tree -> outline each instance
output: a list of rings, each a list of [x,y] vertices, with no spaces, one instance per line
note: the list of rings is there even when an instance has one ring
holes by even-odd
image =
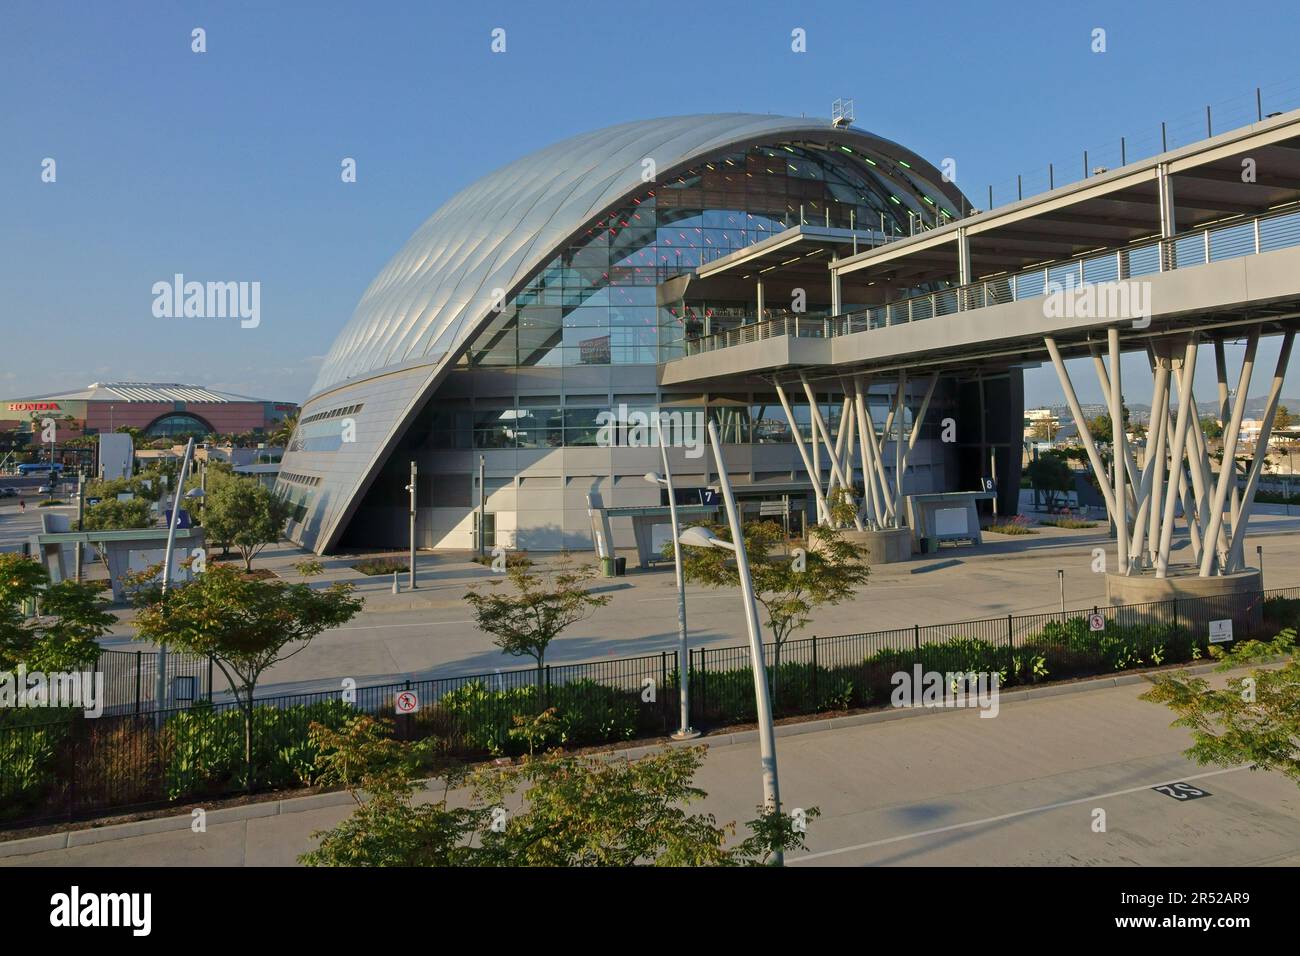
[[[1219,439],[1223,434],[1223,427],[1217,419],[1212,416],[1205,416],[1200,419],[1201,427],[1207,439],[1214,440]]]
[[[1056,502],[1056,493],[1068,493],[1074,487],[1074,476],[1064,456],[1049,451],[1030,463],[1025,470],[1031,486],[1036,492],[1045,492],[1047,505],[1050,509]]]
[[[30,669],[50,673],[83,670],[95,665],[100,655],[98,640],[116,620],[104,607],[99,597],[100,585],[70,581],[50,585],[48,573],[39,563],[17,554],[0,553],[0,670],[13,671],[20,662]],[[32,601],[39,601],[41,615],[28,618],[22,607]]]
[[[222,544],[224,550],[231,544],[240,552],[247,570],[251,570],[252,560],[265,546],[279,541],[291,512],[291,505],[254,479],[233,478],[217,483],[209,489],[203,505],[203,527],[214,543]]]
[[[300,411],[295,410],[276,423],[274,431],[267,437],[268,444],[287,448],[298,423]]]
[[[490,582],[491,591],[472,586],[464,597],[473,607],[478,628],[492,635],[494,644],[506,654],[517,657],[528,656],[535,660],[539,690],[542,685],[545,654],[551,642],[568,627],[590,616],[595,609],[609,603],[610,597],[593,594],[585,588],[595,571],[590,567],[574,567],[566,559],[551,572],[534,572],[525,564],[507,567],[506,577],[514,593],[496,590],[502,582],[498,579]]]
[[[1274,433],[1283,433],[1290,429],[1295,423],[1295,418],[1285,405],[1280,405],[1276,411],[1273,426]]]
[[[138,639],[212,658],[229,683],[244,717],[246,786],[253,787],[252,730],[255,688],[266,669],[299,653],[319,633],[347,622],[362,608],[362,601],[351,596],[352,585],[336,584],[324,589],[313,589],[309,585],[249,579],[235,569],[210,563],[207,569],[187,583],[172,588],[166,596],[150,595],[155,599],[140,610],[135,621]],[[299,645],[286,654],[284,650],[293,644]]]
[[[772,553],[783,537],[782,530],[771,521],[746,522],[742,531],[756,599],[764,609],[775,646],[772,664],[774,676],[779,665],[783,645],[792,634],[804,627],[817,607],[838,604],[852,597],[868,580],[869,572],[864,549],[848,541],[840,530],[818,524],[809,531],[810,545],[806,553],[798,551],[792,556]],[[714,588],[739,588],[740,580],[733,553],[728,549],[685,546],[682,550],[683,569],[686,579]],[[731,540],[729,527],[718,525],[710,529],[722,539]],[[671,554],[671,542],[664,551]]]
[[[84,530],[115,530],[148,528],[154,524],[149,500],[139,498],[128,500],[118,500],[114,498],[107,498],[87,507],[84,513],[82,526]]]
[[[345,785],[358,805],[352,817],[331,830],[320,832],[321,846],[299,858],[306,865],[499,866],[626,866],[651,864],[669,866],[749,865],[764,863],[774,849],[803,849],[805,839],[790,817],[766,813],[750,823],[751,835],[729,847],[735,824],[718,825],[713,815],[690,813],[686,807],[707,795],[691,783],[704,758],[705,747],[671,748],[634,760],[552,752],[506,767],[487,766],[468,774],[451,767],[443,771],[441,799],[413,806],[413,796],[422,788],[416,775],[436,749],[429,741],[407,745],[387,738],[384,727],[369,716],[359,716],[338,732],[314,725],[311,735],[327,768],[319,783]],[[469,807],[453,808],[447,804],[451,788],[464,785],[469,791]],[[524,806],[502,817],[497,809],[519,795]],[[817,808],[808,809],[806,818],[818,816]]]
[[[1235,766],[1248,763],[1251,768],[1278,771],[1300,786],[1300,650],[1296,646],[1296,630],[1288,627],[1270,642],[1250,640],[1237,643],[1228,651],[1211,644],[1209,654],[1221,662],[1216,670],[1225,671],[1253,664],[1270,664],[1280,656],[1287,661],[1280,667],[1257,667],[1247,677],[1230,678],[1222,689],[1212,689],[1204,678],[1190,678],[1184,671],[1155,678],[1155,686],[1141,697],[1146,700],[1165,704],[1179,716],[1173,725],[1191,729],[1195,743],[1184,754],[1203,765]]]

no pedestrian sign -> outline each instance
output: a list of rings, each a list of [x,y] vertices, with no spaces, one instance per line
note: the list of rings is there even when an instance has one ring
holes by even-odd
[[[1105,621],[1103,616],[1099,613],[1089,614],[1089,627],[1090,631],[1103,631],[1105,628]]]
[[[395,709],[397,714],[402,715],[414,714],[418,709],[419,704],[417,692],[405,690],[397,693],[395,700]]]

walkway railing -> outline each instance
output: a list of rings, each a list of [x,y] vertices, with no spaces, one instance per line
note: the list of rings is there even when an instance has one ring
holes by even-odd
[[[987,279],[823,319],[782,318],[753,323],[684,343],[686,356],[782,336],[831,338],[1043,296],[1054,291],[1093,284],[1121,281],[1300,245],[1300,208],[1291,208],[1193,230],[1167,239],[1119,247],[1072,260]]]

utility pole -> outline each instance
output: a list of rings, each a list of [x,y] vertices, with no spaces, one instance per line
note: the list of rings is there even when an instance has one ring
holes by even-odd
[[[416,579],[416,535],[417,513],[417,464],[413,459],[410,463],[410,482],[407,488],[409,495],[409,586],[412,590],[417,588]]]

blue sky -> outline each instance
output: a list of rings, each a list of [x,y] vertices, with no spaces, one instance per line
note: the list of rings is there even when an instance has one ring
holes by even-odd
[[[1185,138],[1200,130],[1207,102],[1223,119],[1253,116],[1255,86],[1265,87],[1265,109],[1300,106],[1300,67],[1294,54],[1300,11],[1295,2],[1224,3],[802,3],[722,0],[706,3],[197,3],[67,3],[6,0],[0,23],[0,397],[18,397],[109,380],[185,381],[281,400],[303,400],[323,356],[369,282],[423,220],[456,191],[497,165],[574,133],[627,120],[682,113],[732,111],[825,115],[838,95],[856,99],[857,125],[902,142],[933,161],[956,158],[958,184],[982,207],[991,181],[1005,199],[1018,171],[1042,181],[1048,161],[1073,172],[1088,147],[1094,166],[1118,150],[1119,137],[1154,143],[1162,119]],[[154,318],[151,286],[179,272],[198,279],[260,281],[262,318],[255,330],[230,320]],[[1060,400],[1051,371],[1026,373],[1030,401]],[[357,159],[358,182],[340,182],[341,158]],[[193,27],[207,30],[207,53],[190,52]],[[508,52],[492,54],[490,33],[504,27]],[[807,53],[791,53],[790,33],[806,29]],[[57,161],[57,183],[41,183],[41,162]],[[1093,29],[1106,30],[1106,53],[1090,51]],[[1084,379],[1083,399],[1098,400],[1095,383]],[[1300,394],[1299,371],[1290,377],[1287,395]]]

